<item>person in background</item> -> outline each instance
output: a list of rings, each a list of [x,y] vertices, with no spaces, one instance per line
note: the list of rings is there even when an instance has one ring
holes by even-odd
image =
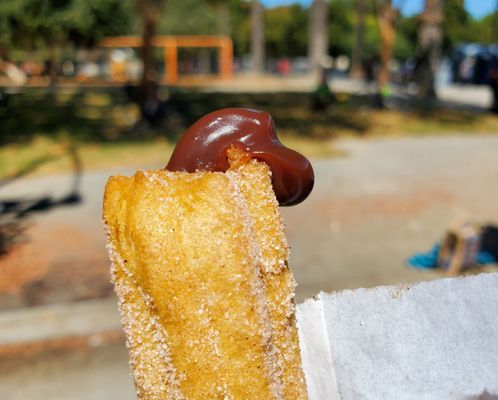
[[[328,81],[327,70],[324,68],[322,68],[320,74],[320,81],[319,83],[313,92],[311,98],[311,106],[313,111],[324,111],[331,105],[335,102],[335,97],[329,86]]]

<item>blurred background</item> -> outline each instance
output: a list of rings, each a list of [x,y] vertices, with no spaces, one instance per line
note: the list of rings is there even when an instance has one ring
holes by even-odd
[[[498,2],[494,0],[261,0],[4,0],[0,2],[0,396],[5,399],[135,399],[110,279],[101,214],[102,192],[109,175],[134,173],[137,168],[159,168],[165,165],[180,134],[203,114],[224,107],[251,107],[272,113],[282,142],[311,158],[316,174],[315,190],[302,205],[282,209],[292,252],[290,262],[298,283],[297,296],[299,301],[322,291],[429,280],[457,274],[497,271],[498,175]]]

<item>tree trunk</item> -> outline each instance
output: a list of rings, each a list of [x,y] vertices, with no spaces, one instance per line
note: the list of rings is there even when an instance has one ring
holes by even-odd
[[[354,78],[360,79],[364,77],[363,68],[363,52],[364,46],[365,24],[365,15],[366,9],[365,4],[365,0],[356,0],[356,12],[357,20],[355,30],[355,35],[354,44],[352,52],[352,61],[351,76]]]
[[[0,62],[8,59],[8,53],[7,46],[0,44]]]
[[[328,52],[327,16],[328,6],[325,0],[314,0],[310,8],[309,21],[308,61],[309,59],[310,72],[316,77],[320,76],[321,69],[321,65]]]
[[[142,76],[139,89],[139,101],[142,112],[142,117],[145,117],[144,112],[147,103],[153,101],[156,95],[158,74],[154,66],[154,57],[152,41],[156,33],[156,27],[160,17],[164,4],[164,0],[138,0],[137,4],[141,15],[143,27],[142,40],[143,40],[141,52],[142,62],[143,67]]]
[[[377,79],[379,87],[382,89],[390,80],[389,64],[392,59],[393,51],[396,38],[396,31],[395,26],[397,18],[397,11],[393,6],[391,0],[386,0],[377,10],[377,17],[381,41],[380,60],[380,64]]]
[[[49,72],[48,70],[49,78],[49,83],[50,87],[54,87],[57,85],[58,77],[58,71],[60,55],[58,44],[52,43],[50,47],[49,56]]]
[[[426,0],[424,11],[421,16],[421,21],[418,33],[418,65],[416,77],[419,87],[419,97],[426,99],[432,99],[436,98],[435,85],[435,77],[440,60],[443,35],[441,25],[443,17],[443,0]]]
[[[264,8],[259,1],[253,0],[251,6],[251,47],[252,65],[253,73],[257,74],[261,74],[264,72],[265,56],[264,24]]]

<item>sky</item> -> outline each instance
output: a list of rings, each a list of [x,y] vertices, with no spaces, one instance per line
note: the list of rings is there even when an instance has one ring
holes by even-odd
[[[465,0],[466,9],[476,18],[480,18],[494,11],[494,10],[497,5],[498,0]],[[406,15],[412,15],[420,12],[423,8],[424,0],[394,0],[394,4],[398,5],[402,4],[402,12]],[[268,7],[272,7],[294,3],[299,3],[307,7],[311,2],[311,0],[261,0],[264,5]]]

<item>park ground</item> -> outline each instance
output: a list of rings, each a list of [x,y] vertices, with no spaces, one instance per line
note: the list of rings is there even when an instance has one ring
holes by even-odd
[[[42,88],[30,88],[17,93],[6,92],[0,99],[0,179],[5,180],[24,174],[43,175],[62,172],[74,167],[71,151],[75,150],[85,170],[98,170],[120,166],[138,167],[152,163],[162,163],[168,159],[177,138],[185,128],[210,111],[225,107],[249,107],[269,111],[275,119],[281,141],[288,146],[297,149],[310,157],[320,158],[340,155],[340,151],[329,143],[338,138],[420,136],[439,134],[469,134],[498,132],[498,116],[487,112],[491,102],[491,93],[487,87],[453,85],[441,88],[439,103],[413,104],[401,88],[396,91],[390,108],[379,110],[372,106],[372,92],[361,82],[337,79],[332,82],[337,101],[329,110],[316,112],[310,109],[312,85],[309,80],[268,78],[267,80],[239,79],[230,84],[220,83],[198,88],[194,91],[179,87],[161,92],[160,97],[169,100],[169,123],[151,128],[140,125],[138,107],[129,100],[122,87],[92,88],[68,86],[52,91]]]
[[[115,101],[123,96],[119,92],[67,90],[48,98],[36,91],[15,99],[19,103],[8,109],[15,113],[6,119],[24,138],[0,148],[1,172],[0,199],[25,212],[22,218],[8,221],[12,240],[6,244],[8,249],[0,259],[0,325],[23,319],[30,310],[50,315],[59,332],[74,326],[68,322],[76,307],[86,307],[78,321],[95,321],[69,337],[51,334],[49,328],[35,330],[28,325],[14,334],[31,339],[24,347],[10,337],[0,336],[0,392],[12,399],[134,399],[124,347],[109,280],[105,240],[100,217],[103,187],[110,174],[132,174],[136,168],[158,168],[166,163],[175,135],[160,137],[144,130],[128,131],[124,128],[133,124],[137,116],[132,105]],[[374,110],[364,105],[361,98],[344,91],[336,107],[325,113],[315,114],[308,109],[304,92],[284,94],[182,92],[175,97],[180,105],[188,104],[187,122],[200,116],[209,107],[244,105],[267,109],[274,115],[284,142],[292,144],[312,159],[316,175],[316,186],[310,197],[301,205],[282,209],[291,251],[290,263],[298,283],[297,296],[299,302],[319,292],[442,278],[443,271],[421,271],[408,268],[404,262],[413,253],[430,249],[452,223],[469,220],[481,223],[498,223],[498,118],[486,113],[482,104],[403,110]],[[100,322],[89,319],[101,312]],[[15,120],[21,112],[26,115],[25,120]],[[491,266],[475,272],[498,270]],[[55,125],[60,131],[50,132]]]

